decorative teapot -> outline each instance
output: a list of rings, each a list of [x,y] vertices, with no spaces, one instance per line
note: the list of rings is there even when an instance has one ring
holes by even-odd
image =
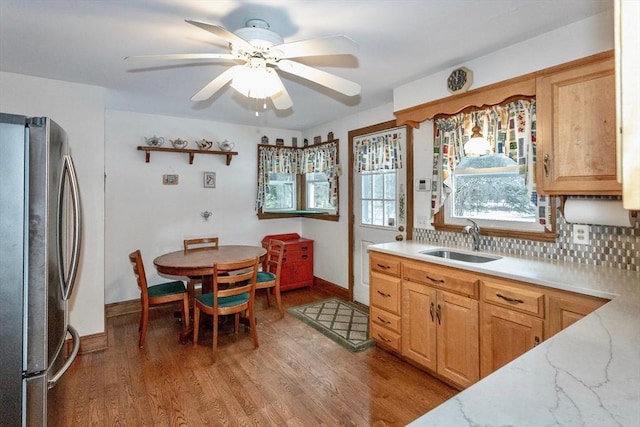
[[[200,150],[207,150],[211,148],[213,143],[211,142],[213,141],[208,141],[204,139],[203,139],[195,141]]]
[[[180,149],[184,148],[188,145],[188,141],[178,138],[174,140],[170,140],[170,142],[174,148]]]
[[[225,139],[225,140],[221,142],[217,142],[217,144],[220,150],[223,151],[231,151],[235,147],[235,143],[231,142],[230,142]]]
[[[154,136],[149,138],[145,137],[145,141],[147,145],[154,147],[158,147],[162,146],[164,142],[164,138],[162,137],[158,137]]]

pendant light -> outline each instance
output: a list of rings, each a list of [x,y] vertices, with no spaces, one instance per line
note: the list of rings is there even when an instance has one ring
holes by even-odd
[[[486,138],[482,135],[481,130],[477,123],[477,115],[476,118],[476,123],[472,130],[472,134],[470,138],[464,145],[465,155],[470,156],[481,156],[489,153],[491,148],[489,143]]]

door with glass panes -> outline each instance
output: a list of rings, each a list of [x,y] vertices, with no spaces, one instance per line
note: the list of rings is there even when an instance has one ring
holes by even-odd
[[[353,263],[354,279],[353,294],[354,300],[369,306],[369,261],[367,249],[368,245],[404,239],[406,226],[406,168],[403,160],[397,163],[398,169],[382,169],[362,171],[355,165],[353,184],[354,204],[353,208],[354,216],[353,230],[354,234]],[[357,138],[373,138],[377,135],[391,134],[398,134],[399,152],[394,154],[400,156],[406,152],[406,129],[402,127],[388,130],[375,134],[362,136]],[[355,144],[358,139],[353,139]]]

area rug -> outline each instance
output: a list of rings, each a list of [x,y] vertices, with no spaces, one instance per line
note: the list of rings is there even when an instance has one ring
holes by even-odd
[[[289,308],[287,311],[342,346],[353,352],[361,351],[374,345],[374,341],[369,338],[369,317],[367,312],[352,304],[336,297],[307,304]]]

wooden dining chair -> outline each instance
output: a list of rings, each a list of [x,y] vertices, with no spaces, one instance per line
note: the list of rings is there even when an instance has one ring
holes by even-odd
[[[266,289],[267,305],[271,307],[270,294],[273,291],[278,309],[280,313],[280,318],[284,318],[284,311],[281,299],[280,283],[282,263],[284,258],[285,244],[282,240],[270,239],[269,241],[266,255],[262,265],[262,271],[258,271],[256,287],[257,290]]]
[[[234,331],[238,334],[240,314],[244,313],[250,323],[250,332],[256,349],[259,345],[256,327],[254,304],[256,280],[259,262],[259,258],[244,261],[227,263],[214,263],[213,286],[212,292],[196,296],[194,307],[194,345],[198,344],[201,311],[213,317],[213,337],[212,341],[213,361],[215,362],[217,353],[219,324],[219,316],[235,314]]]
[[[140,297],[142,309],[141,317],[139,327],[139,347],[143,349],[147,331],[150,306],[160,305],[179,301],[182,302],[182,318],[186,328],[190,325],[188,294],[182,281],[172,281],[151,286],[148,285],[140,249],[129,254],[129,259],[132,265],[140,291]]]
[[[183,240],[184,252],[191,251],[191,250],[204,249],[217,248],[219,244],[219,237],[205,237],[203,238],[199,238],[187,239]],[[193,299],[195,294],[195,290],[197,285],[202,283],[202,277],[189,277],[187,284],[190,300],[193,304]]]

